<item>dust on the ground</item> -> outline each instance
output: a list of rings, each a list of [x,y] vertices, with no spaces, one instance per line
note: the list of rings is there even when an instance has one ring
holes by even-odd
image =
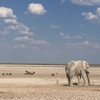
[[[41,67],[43,68],[31,68],[27,70],[33,71],[32,70],[36,72],[35,75],[25,75],[24,73],[26,68],[21,68],[21,70],[17,70],[17,68],[13,69],[13,72],[10,71],[12,71],[10,68],[6,70],[13,74],[11,76],[7,75],[2,75],[0,71],[0,100],[99,100],[100,98],[100,68],[92,68],[90,69],[91,73],[90,75],[91,81],[91,86],[81,86],[75,85],[71,87],[70,88],[67,84],[67,80],[65,76],[64,68],[45,68]],[[74,78],[73,81],[76,82],[77,82],[76,78]],[[3,70],[2,68],[1,70]],[[5,72],[6,74],[6,71]]]

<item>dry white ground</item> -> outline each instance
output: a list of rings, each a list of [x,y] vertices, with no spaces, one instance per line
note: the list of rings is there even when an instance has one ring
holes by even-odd
[[[65,74],[64,67],[0,67],[0,100],[100,100],[100,67],[94,67],[96,66],[90,68],[91,75],[90,73],[91,82],[91,86],[79,86],[75,85],[72,87],[67,86],[67,80]],[[33,75],[25,75],[25,70],[32,72],[34,71],[36,73]],[[75,78],[74,77],[73,82],[77,82],[77,79]],[[9,75],[10,72],[13,75]]]

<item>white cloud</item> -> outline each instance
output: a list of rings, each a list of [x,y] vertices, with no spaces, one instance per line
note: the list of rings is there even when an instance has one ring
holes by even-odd
[[[59,33],[63,38],[70,39],[71,38],[69,34],[65,35],[62,31],[61,33]]]
[[[14,32],[18,31],[16,32],[26,35],[33,35],[34,33],[30,31],[30,28],[23,24],[17,21],[17,17],[13,14],[13,10],[11,8],[1,7],[0,8],[0,18],[2,18],[3,23],[1,24],[5,24],[5,27],[2,28],[2,30],[0,30],[0,34],[5,35],[9,33],[11,33],[11,31],[16,31]]]
[[[29,31],[31,30],[26,26],[22,24],[18,23],[20,24],[10,26],[6,28],[8,30],[17,31],[22,34],[27,35],[32,35],[34,33]]]
[[[65,36],[63,32],[59,33],[63,38]]]
[[[91,12],[84,12],[83,11],[82,16],[84,16],[86,20],[96,21],[100,21],[100,7],[96,9],[96,13],[94,14]]]
[[[76,48],[79,47],[77,48],[89,47],[97,49],[100,49],[100,43],[93,43],[89,41],[85,40],[86,41],[80,42],[68,43],[66,43],[66,46],[70,48]]]
[[[9,24],[18,24],[17,20],[15,19],[4,19],[4,23]]]
[[[81,39],[82,37],[83,36],[77,35],[72,38]]]
[[[30,3],[28,7],[28,12],[34,15],[42,15],[46,13],[47,12],[44,8],[42,4],[38,3]],[[27,13],[27,12],[26,11],[26,13]]]
[[[99,19],[100,17],[100,8],[99,6],[96,10],[96,15]]]
[[[70,43],[66,43],[67,46],[76,47],[84,46],[88,46],[92,44],[88,41],[84,41],[82,42]]]
[[[100,0],[69,0],[73,3],[79,5],[90,5],[88,6],[96,5],[100,5]]]
[[[66,39],[81,39],[83,37],[79,35],[77,35],[73,36],[75,35],[72,36],[68,34],[65,35],[62,31],[60,34],[59,32],[60,36],[61,36]]]
[[[59,29],[60,27],[60,25],[51,25],[50,27],[54,29]]]
[[[38,45],[45,44],[49,45],[49,43],[47,41],[43,40],[35,40],[31,38],[27,37],[29,36],[24,36],[22,37],[18,37],[14,38],[14,41],[25,42],[26,42],[31,45],[35,45],[33,44]]]
[[[38,45],[44,44],[45,46],[45,44],[49,45],[49,43],[47,41],[43,40],[36,40],[38,41],[33,41],[33,44],[40,44]]]
[[[0,7],[0,18],[15,18],[17,17],[13,14],[13,10],[9,8],[4,7]]]
[[[28,38],[30,37],[24,36],[22,37],[17,37],[13,40],[18,41],[33,41],[33,39]]]
[[[65,3],[67,0],[61,0],[61,4]]]
[[[84,12],[83,11],[82,16],[85,16],[85,19],[90,20],[96,20],[97,18],[97,16],[93,14],[91,13],[93,12],[87,12],[89,13]]]
[[[3,20],[5,24],[12,24],[8,26],[3,28],[1,32],[0,30],[0,34],[5,35],[9,33],[12,33],[12,31],[25,35],[34,35],[33,31],[32,33],[30,29],[30,28],[21,23],[18,22],[14,19],[5,19]]]

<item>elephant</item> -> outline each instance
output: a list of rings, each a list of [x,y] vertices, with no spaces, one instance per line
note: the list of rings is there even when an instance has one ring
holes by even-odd
[[[66,76],[68,80],[68,84],[69,86],[73,86],[72,79],[74,76],[77,76],[79,85],[80,83],[80,79],[82,76],[84,83],[84,85],[87,86],[86,80],[87,82],[88,80],[88,85],[90,85],[90,80],[89,73],[90,75],[89,69],[89,65],[87,61],[77,60],[79,61],[72,61],[68,62],[65,68]]]

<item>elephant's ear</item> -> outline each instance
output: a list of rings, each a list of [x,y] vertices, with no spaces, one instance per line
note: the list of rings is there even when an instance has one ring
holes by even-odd
[[[72,68],[75,64],[75,62],[73,61],[69,62],[68,62],[65,68],[65,70],[68,69]]]
[[[71,61],[72,66],[76,65],[75,64],[75,61]]]
[[[86,61],[82,61],[81,63],[83,68],[86,72],[89,72],[88,67],[89,69],[89,65]]]

